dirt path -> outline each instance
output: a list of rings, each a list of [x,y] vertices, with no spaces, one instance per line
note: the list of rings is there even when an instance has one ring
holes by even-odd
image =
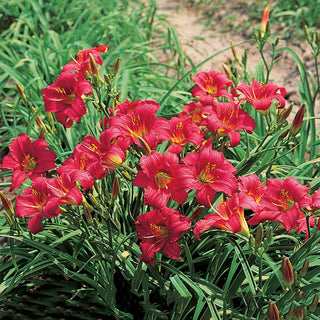
[[[245,8],[236,5],[239,1],[230,1],[216,19],[217,23],[206,29],[201,20],[205,21],[194,8],[188,7],[183,0],[156,0],[158,9],[157,13],[165,16],[168,22],[174,26],[185,54],[190,57],[194,64],[198,64],[213,54],[230,47],[230,41],[237,44],[253,38],[252,34],[254,27],[259,27],[259,22],[255,26],[251,25],[246,31],[242,29],[236,32],[228,30],[224,30],[223,17],[229,15],[236,18],[235,23],[240,23],[249,15]],[[287,54],[282,54],[281,58],[272,70],[270,80],[272,82],[287,89],[287,102],[294,102],[294,112],[300,105],[300,98],[298,88],[298,84],[300,80],[298,69],[292,58]],[[237,52],[241,58],[246,48],[248,51],[248,68],[253,75],[257,65],[261,60],[260,54],[257,49],[255,41],[237,46]],[[304,62],[308,70],[314,70],[314,62],[307,43],[294,45],[282,42],[278,46],[288,46],[292,48]],[[229,50],[213,58],[208,62],[199,68],[199,71],[203,70],[214,69],[218,71],[223,72],[222,64],[234,59],[231,50]],[[315,112],[320,116],[320,105]],[[274,33],[273,25],[270,30]],[[187,61],[187,67],[191,68]]]

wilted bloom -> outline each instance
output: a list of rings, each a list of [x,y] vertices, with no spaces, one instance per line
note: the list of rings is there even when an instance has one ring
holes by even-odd
[[[38,177],[33,183],[31,187],[24,190],[22,195],[18,195],[16,199],[16,211],[15,216],[16,218],[25,217],[31,217],[28,223],[29,228],[31,232],[35,234],[42,231],[42,226],[41,222],[42,218],[53,218],[61,214],[59,207],[59,198],[53,196],[50,189],[47,184],[47,179],[43,177]]]
[[[46,150],[49,144],[42,139],[38,139],[32,142],[28,136],[24,133],[21,133],[19,137],[13,139],[12,142],[9,146],[10,154],[4,157],[1,166],[1,170],[12,170],[12,182],[10,191],[19,186],[28,178],[32,180],[42,175],[46,172],[56,167],[55,162],[56,156],[55,152],[51,150]]]
[[[231,231],[233,233],[238,233],[248,237],[250,236],[249,229],[244,216],[244,210],[239,197],[237,193],[227,200],[219,203],[215,213],[209,214],[203,219],[198,221],[195,226],[194,231],[195,236],[200,240],[200,233],[214,226],[218,228]]]
[[[197,146],[202,144],[204,133],[197,125],[192,122],[190,118],[182,118],[172,117],[169,122],[167,126],[163,128],[162,133],[163,131],[163,138],[171,142],[168,151],[174,153],[179,154],[187,142],[191,143]]]
[[[304,103],[299,109],[294,118],[290,129],[290,133],[293,135],[296,135],[301,129],[303,124],[303,120],[305,113],[305,109],[306,105]]]
[[[294,280],[294,274],[293,270],[292,265],[289,259],[285,257],[282,258],[282,263],[280,268],[281,274],[284,284],[288,287],[289,287],[293,284]]]
[[[285,102],[286,90],[284,87],[280,87],[270,82],[266,84],[260,83],[253,78],[252,85],[250,85],[247,83],[243,83],[232,90],[233,94],[236,94],[236,91],[238,91],[244,95],[244,98],[240,98],[239,102],[244,101],[248,101],[253,106],[255,110],[261,112],[259,113],[265,114],[269,109],[274,99],[278,101],[280,105],[279,108],[285,107]]]
[[[86,106],[82,96],[85,95],[92,95],[92,89],[89,81],[76,79],[78,75],[66,72],[58,77],[56,82],[43,89],[42,92],[46,112],[55,112],[57,121],[66,127],[71,127],[74,121],[79,122],[81,118],[86,112]]]
[[[239,130],[246,130],[250,135],[253,131],[256,125],[255,121],[250,117],[248,113],[241,109],[240,110],[239,104],[232,102],[223,103],[223,102],[218,103],[214,104],[213,111],[207,118],[207,128],[220,136],[228,136],[230,141],[230,147],[236,147],[240,142],[240,134]]]
[[[233,98],[232,94],[228,93],[227,88],[232,86],[233,82],[229,79],[225,73],[221,73],[213,70],[209,70],[208,72],[203,71],[192,77],[193,82],[197,85],[190,91],[194,97],[199,97],[199,101],[204,105],[209,105],[213,103],[216,98],[221,97],[225,97],[230,99],[234,99]]]
[[[270,300],[268,304],[267,314],[267,319],[270,320],[280,320],[279,312],[277,307],[275,303]]]
[[[0,198],[3,206],[5,218],[7,222],[10,226],[13,224],[14,210],[11,202],[7,197],[1,190],[0,193]]]
[[[260,208],[248,222],[250,224],[257,224],[266,220],[273,221],[280,221],[288,232],[297,227],[301,218],[300,214],[302,208],[309,207],[312,203],[312,197],[308,194],[309,188],[304,186],[296,179],[292,177],[284,179],[267,179],[267,188],[260,202]]]
[[[155,209],[137,217],[137,221],[135,224],[138,239],[142,240],[140,243],[142,254],[140,258],[143,261],[155,266],[156,260],[153,253],[162,251],[164,254],[173,259],[179,260],[180,254],[180,246],[177,242],[183,233],[184,233],[189,229],[191,222],[187,217],[182,215],[177,210],[165,207],[160,210]]]
[[[187,192],[182,189],[177,190],[180,183],[180,178],[176,173],[176,167],[178,166],[179,160],[178,155],[168,152],[165,154],[153,151],[150,156],[143,156],[140,161],[140,163],[142,170],[138,172],[134,181],[133,184],[146,189],[145,190],[144,203],[157,208],[161,208],[166,206],[169,199],[170,198],[182,205],[187,197]]]
[[[182,159],[183,166],[180,166],[176,168],[177,175],[179,179],[180,188],[188,190],[197,190],[197,202],[207,207],[210,207],[214,199],[216,191],[225,193],[230,196],[236,191],[238,182],[234,175],[236,170],[232,164],[226,159],[224,157],[223,153],[213,150],[209,143],[198,152],[200,153],[192,152]]]

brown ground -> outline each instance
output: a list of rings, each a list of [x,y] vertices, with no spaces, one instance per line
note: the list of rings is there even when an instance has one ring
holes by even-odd
[[[190,57],[195,64],[198,64],[213,54],[229,47],[231,40],[235,45],[247,40],[253,39],[253,28],[259,28],[260,21],[255,21],[250,27],[246,29],[239,27],[237,31],[231,31],[231,25],[234,18],[234,25],[239,25],[243,22],[249,21],[249,13],[247,7],[241,4],[240,0],[230,0],[226,4],[222,4],[212,21],[216,21],[216,23],[211,23],[210,27],[206,28],[204,23],[207,18],[202,15],[203,11],[197,10],[191,6],[184,0],[156,0],[158,9],[156,13],[161,14],[166,18],[168,22],[174,26],[182,46],[184,53]],[[300,76],[296,65],[289,54],[283,53],[280,60],[273,68],[270,77],[270,81],[286,88],[287,92],[287,103],[293,102],[295,112],[301,104],[297,85],[300,81]],[[294,50],[303,61],[308,70],[315,71],[314,62],[309,45],[304,41],[299,43],[296,39],[296,42],[287,43],[283,41],[280,42],[278,47],[287,46]],[[261,61],[261,57],[255,42],[250,42],[237,47],[238,55],[241,57],[245,50],[248,49],[248,68],[253,74],[257,64]],[[199,68],[199,71],[213,69],[223,72],[222,63],[228,63],[233,57],[232,51],[228,50],[212,59],[204,65]],[[271,26],[271,30],[272,34],[279,33],[280,26]],[[319,100],[316,109],[316,115],[320,115]],[[265,51],[265,56],[268,57],[268,51]],[[264,48],[271,49],[270,45]],[[189,63],[189,70],[192,68]]]

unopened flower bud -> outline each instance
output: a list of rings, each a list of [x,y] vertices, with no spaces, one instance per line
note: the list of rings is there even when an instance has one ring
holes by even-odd
[[[295,302],[294,301],[290,307],[289,312],[287,316],[287,318],[297,320],[302,320],[304,318],[305,310],[306,312],[305,307],[301,306],[300,306]]]
[[[115,176],[113,181],[111,195],[112,201],[115,201],[119,194],[119,178],[116,176]]]
[[[120,57],[119,57],[116,62],[113,69],[114,75],[116,75],[119,69],[120,63]]]
[[[138,137],[141,147],[142,151],[144,155],[150,155],[151,153],[151,149],[147,142],[141,137],[140,136]]]
[[[237,52],[235,47],[234,46],[233,42],[231,40],[231,47],[233,55],[235,59],[239,64],[240,62],[240,60]]]
[[[282,261],[282,263],[280,269],[283,281],[286,286],[289,287],[293,284],[294,280],[294,274],[293,270],[292,265],[289,259],[283,256]]]
[[[192,213],[192,214],[190,218],[191,221],[194,222],[192,221],[197,221],[203,212],[205,208],[206,207],[200,206]]]
[[[312,39],[308,28],[306,24],[304,27],[305,38],[309,44],[310,43],[312,42]]]
[[[13,225],[14,213],[13,207],[11,202],[7,197],[1,190],[0,192],[0,197],[4,210],[5,218],[10,227],[11,226]]]
[[[309,266],[309,261],[307,258],[304,262],[304,263],[301,269],[300,270],[299,275],[300,277],[304,277],[308,270]]]
[[[277,307],[275,303],[270,300],[268,304],[267,314],[267,319],[270,320],[280,320],[279,312]]]
[[[299,109],[296,114],[294,118],[291,126],[290,131],[292,135],[296,135],[301,129],[303,124],[303,120],[305,113],[305,109],[306,105],[304,103]]]
[[[102,158],[102,164],[115,168],[119,168],[123,163],[123,162],[122,158],[116,155],[112,154],[108,154]]]
[[[88,207],[88,204],[85,202],[83,202],[83,206],[84,214],[85,218],[89,225],[93,225],[93,219],[90,211]]]
[[[260,28],[261,36],[263,37],[265,34],[267,30],[267,25],[269,21],[270,8],[269,7],[265,7],[263,11],[261,21]]]
[[[319,295],[317,294],[315,294],[313,299],[309,307],[310,312],[314,312],[316,309],[318,305],[319,301]]]
[[[255,237],[255,248],[257,249],[260,245],[263,239],[263,227],[262,223],[260,223],[257,228],[257,229]]]
[[[222,64],[223,68],[229,79],[232,79],[233,76],[231,71],[227,65],[223,63]]]
[[[289,134],[290,130],[288,129],[286,129],[279,137],[279,139],[280,141],[284,139],[284,137],[285,139],[288,134]]]
[[[99,73],[99,71],[97,65],[97,64],[91,53],[89,53],[90,59],[90,65],[92,73],[92,75],[96,75],[99,80],[99,81],[103,82],[103,81]]]
[[[280,109],[278,109],[277,119],[279,123],[280,122],[285,121],[291,113],[293,108],[294,103],[291,103],[288,108]]]
[[[320,46],[320,32],[318,31],[315,32],[316,44],[319,48]]]
[[[27,99],[26,98],[26,95],[25,94],[22,86],[18,83],[16,83],[16,86],[18,93],[23,100]]]

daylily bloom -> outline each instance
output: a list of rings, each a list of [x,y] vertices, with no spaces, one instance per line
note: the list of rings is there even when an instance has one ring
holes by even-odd
[[[82,96],[85,95],[91,95],[93,92],[89,81],[77,79],[77,74],[65,72],[58,77],[56,82],[43,89],[42,93],[45,106],[46,112],[55,112],[57,121],[64,125],[66,127],[71,127],[74,121],[79,122],[81,118],[86,112],[86,106]]]
[[[236,171],[235,167],[226,159],[224,157],[223,153],[213,150],[209,143],[202,148],[199,153],[191,152],[180,161],[185,165],[176,168],[177,176],[179,176],[180,186],[182,189],[189,190],[197,189],[197,199],[198,203],[210,208],[215,196],[215,192],[223,192],[230,196],[236,191],[238,182],[234,175]]]
[[[12,182],[10,191],[19,186],[28,178],[32,180],[44,174],[48,171],[56,167],[55,162],[56,156],[55,152],[51,150],[46,150],[49,144],[42,139],[38,139],[32,142],[28,136],[24,133],[21,133],[19,137],[13,139],[12,142],[9,146],[10,154],[5,156],[2,162],[1,169],[4,170],[12,170]]]
[[[155,209],[137,217],[137,221],[135,224],[138,239],[141,239],[140,246],[142,253],[140,258],[141,260],[154,266],[157,263],[153,253],[162,251],[164,254],[173,259],[179,260],[181,247],[177,242],[183,233],[184,233],[189,229],[191,222],[187,217],[182,215],[177,210],[165,207],[160,210]]]
[[[163,138],[171,142],[171,144],[168,149],[168,151],[174,153],[179,154],[182,150],[186,143],[189,142],[197,146],[201,145],[204,136],[204,132],[195,124],[188,118],[180,119],[182,118],[172,117],[169,122],[167,126],[163,128],[162,133],[163,131]]]
[[[114,108],[115,111],[117,115],[123,114],[124,115],[129,115],[133,113],[137,110],[142,107],[143,109],[147,108],[155,115],[160,107],[160,104],[154,101],[150,100],[140,100],[132,101],[126,100],[125,102],[118,105]]]
[[[134,143],[140,146],[139,137],[144,139],[144,140],[149,146],[153,150],[155,150],[158,144],[166,139],[163,136],[162,130],[167,124],[168,120],[163,118],[156,118],[154,108],[150,107],[146,104],[142,104],[139,108],[135,108],[132,112],[126,115],[124,114],[117,115],[111,118],[110,120],[108,132],[111,138],[115,138],[120,137],[123,141],[123,145],[127,147]]]
[[[203,113],[204,106],[199,102],[195,103],[197,102],[192,101],[192,102],[184,106],[183,107],[183,112],[179,113],[178,117],[181,118],[190,118],[192,122],[199,126],[205,126],[206,124],[206,117]]]
[[[246,208],[253,210],[255,212],[259,210],[260,202],[267,188],[267,186],[262,182],[260,180],[258,176],[254,174],[251,174],[247,176],[240,176],[238,177],[239,183],[239,187],[240,195],[242,199],[242,205]]]
[[[85,78],[86,74],[86,72],[89,72],[92,76],[92,72],[90,62],[90,53],[97,64],[102,65],[103,62],[101,58],[100,53],[103,53],[108,51],[108,47],[105,45],[99,45],[98,47],[94,47],[90,49],[79,50],[78,54],[76,59],[75,59],[71,62],[68,63],[63,67],[62,72],[67,72],[71,73],[76,72],[78,73],[77,76],[81,75],[80,76],[80,77]]]
[[[250,135],[253,131],[256,125],[255,121],[250,117],[248,113],[241,109],[240,110],[239,104],[232,102],[218,102],[213,106],[213,111],[207,118],[207,128],[220,136],[228,136],[230,141],[230,147],[237,146],[240,142],[241,135],[237,130],[246,130]]]
[[[247,101],[253,106],[255,110],[261,112],[259,113],[265,114],[269,109],[274,99],[279,101],[280,106],[277,107],[282,109],[285,105],[286,88],[280,87],[270,82],[265,84],[257,82],[254,78],[251,86],[247,83],[243,83],[236,87],[237,88],[232,89],[232,92],[235,96],[237,90],[245,96],[238,101]]]
[[[292,177],[284,179],[267,179],[267,188],[260,202],[260,210],[247,222],[250,224],[257,224],[266,220],[273,221],[280,221],[288,232],[297,227],[298,227],[301,217],[300,213],[302,208],[310,207],[312,204],[312,199],[308,192],[309,188],[304,186],[296,179]]]
[[[62,213],[59,208],[59,198],[52,196],[52,195],[47,183],[47,179],[43,177],[38,177],[33,183],[31,187],[24,190],[22,195],[18,195],[16,199],[15,218],[26,217],[30,217],[32,218],[28,221],[28,225],[31,232],[35,234],[42,231],[42,226],[41,222],[42,218],[53,218],[57,216]]]
[[[166,206],[169,199],[170,198],[182,205],[187,197],[187,192],[182,189],[176,190],[180,182],[178,177],[176,175],[176,166],[179,165],[179,159],[177,155],[169,152],[165,154],[153,151],[150,156],[143,156],[140,161],[142,171],[139,170],[133,183],[135,185],[146,189],[144,199],[144,203],[157,208],[161,208]]]
[[[196,85],[191,91],[192,95],[195,97],[199,97],[199,101],[204,105],[212,104],[216,98],[221,97],[225,97],[233,100],[233,96],[226,90],[227,87],[231,87],[233,83],[227,76],[226,74],[218,72],[213,70],[210,70],[207,72],[204,71],[199,73],[195,76],[191,77],[193,81]]]
[[[205,218],[198,221],[195,225],[194,231],[194,235],[200,240],[200,233],[214,226],[221,229],[228,230],[235,234],[236,233],[242,234],[247,237],[250,235],[248,226],[244,216],[244,208],[241,202],[238,194],[234,194],[232,197],[225,201],[221,202],[217,205],[216,213],[208,214]]]
[[[83,179],[86,180],[88,176],[83,172],[75,172],[75,171],[70,174],[65,173],[60,176],[53,178],[47,180],[46,182],[50,191],[52,196],[59,199],[59,204],[77,205],[78,207],[82,202],[83,197],[81,192],[77,186],[76,181],[79,181],[80,185]]]

